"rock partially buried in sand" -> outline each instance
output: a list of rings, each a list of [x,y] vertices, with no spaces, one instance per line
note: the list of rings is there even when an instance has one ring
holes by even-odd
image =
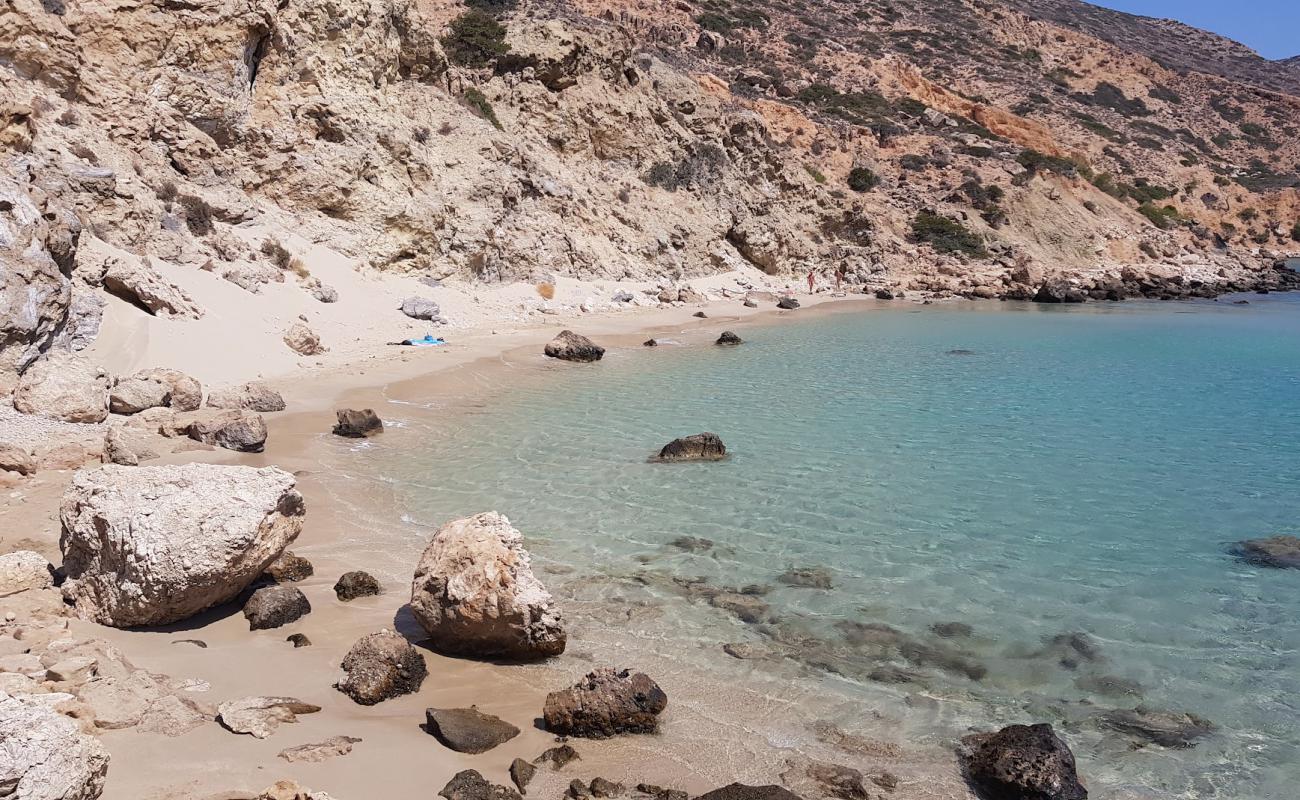
[[[334,435],[347,438],[364,438],[383,431],[384,426],[382,421],[373,409],[338,409],[336,413],[337,422],[333,429]]]
[[[218,708],[218,720],[227,729],[238,734],[248,734],[260,739],[268,738],[283,723],[297,723],[297,715],[320,712],[320,707],[291,697],[255,696],[228,701],[220,704]]]
[[[609,668],[600,668],[590,673],[572,687],[549,694],[545,701],[543,716],[547,730],[558,735],[591,738],[605,738],[628,733],[654,733],[658,727],[658,715],[667,707],[667,696],[651,678],[643,673]]]
[[[292,781],[279,781],[262,791],[254,800],[335,800],[331,796],[323,792],[316,792]]]
[[[109,764],[109,754],[96,737],[82,733],[75,721],[56,712],[47,704],[33,697],[19,698],[0,693],[0,796],[17,800],[96,800],[102,794]]]
[[[1102,725],[1127,736],[1139,744],[1153,744],[1173,749],[1187,749],[1193,747],[1200,739],[1210,735],[1216,730],[1214,724],[1208,720],[1190,713],[1160,711],[1139,706],[1130,710],[1115,710],[1101,714],[1100,721]]]
[[[731,331],[724,331],[715,342],[716,345],[723,346],[733,346],[742,344],[743,340],[738,335]]]
[[[28,590],[41,590],[51,588],[53,584],[54,569],[45,557],[31,551],[18,551],[0,555],[0,598]]]
[[[41,358],[24,372],[13,392],[12,405],[19,412],[73,423],[98,423],[106,419],[109,412],[109,376],[105,370],[81,356],[68,354],[51,354]]]
[[[286,636],[286,641],[294,645],[294,649],[298,648],[311,646],[312,644],[310,640],[305,634],[299,633],[294,633],[287,637]]]
[[[467,709],[442,709],[430,708],[426,710],[426,730],[445,746],[457,752],[475,754],[486,752],[519,735],[520,729],[495,716],[485,714],[472,707]]]
[[[562,360],[578,362],[593,362],[601,360],[605,352],[604,348],[596,344],[586,337],[565,329],[544,347],[545,356]]]
[[[132,379],[150,379],[158,381],[166,385],[168,390],[168,406],[176,411],[196,411],[202,404],[202,387],[198,380],[175,369],[153,368],[137,372]]]
[[[63,528],[60,542],[67,579],[62,591],[80,617],[115,627],[168,624],[235,598],[270,565],[301,532],[306,508],[292,476],[279,469],[194,463],[176,466],[125,467],[109,465],[76,473],[64,497],[60,513]]]
[[[292,350],[300,355],[307,356],[321,355],[329,350],[323,345],[318,334],[302,322],[298,321],[293,323],[283,336],[283,342]]]
[[[259,412],[277,412],[285,409],[286,405],[281,395],[265,383],[259,381],[255,381],[238,386],[213,390],[208,396],[207,407],[225,409],[243,409]]]
[[[334,686],[361,705],[373,705],[388,699],[418,691],[427,674],[427,668],[423,656],[401,635],[390,630],[364,636],[349,651],[341,664],[346,676]]]
[[[515,758],[512,762],[509,768],[509,772],[511,779],[521,794],[526,794],[526,787],[536,773],[537,769],[534,765],[520,758]]]
[[[794,297],[784,296],[777,301],[777,308],[785,310],[792,310],[800,308],[800,302],[796,299]]]
[[[352,571],[341,576],[334,586],[335,594],[340,601],[347,602],[362,597],[380,595],[380,587],[377,579],[363,571]]]
[[[1074,755],[1066,745],[1055,733],[1049,724],[1013,725],[994,733],[976,734],[962,738],[965,748],[960,757],[969,781],[991,800],[1086,800],[1088,793],[1078,780]]]
[[[720,437],[714,433],[705,432],[676,439],[663,447],[654,460],[662,462],[701,461],[713,461],[725,458],[726,448]]]
[[[1274,537],[1241,541],[1235,545],[1232,551],[1238,558],[1252,565],[1274,568],[1300,569],[1300,537],[1289,535],[1279,535]]]
[[[150,377],[135,376],[118,380],[110,391],[109,408],[112,413],[127,415],[135,414],[150,408],[167,406],[170,396],[170,387],[160,380]]]
[[[265,574],[278,583],[301,581],[314,574],[314,567],[309,560],[287,550],[267,568]]]
[[[519,793],[505,786],[489,783],[477,770],[465,770],[458,773],[438,792],[439,796],[449,800],[521,800]]]
[[[267,433],[265,422],[259,414],[244,410],[231,410],[193,421],[186,429],[187,436],[193,440],[239,452],[260,452],[264,449]]]
[[[263,630],[277,628],[301,618],[311,612],[311,606],[302,591],[295,587],[275,585],[263,587],[254,592],[243,608],[243,614],[248,621],[250,630]]]
[[[321,742],[305,744],[281,751],[277,756],[291,763],[301,762],[314,763],[319,763],[332,758],[350,754],[354,744],[361,743],[362,739],[349,736],[336,736]]]
[[[412,588],[411,611],[430,636],[432,648],[446,654],[523,660],[534,660],[562,654],[567,640],[560,613],[551,595],[534,575],[521,533],[501,514],[490,512],[448,522],[437,531],[417,566]]]
[[[799,796],[781,786],[773,785],[754,786],[737,783],[733,783],[724,787],[703,794],[695,800],[803,800]]]

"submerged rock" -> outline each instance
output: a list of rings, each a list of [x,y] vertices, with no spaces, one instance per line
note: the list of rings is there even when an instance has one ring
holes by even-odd
[[[464,770],[455,775],[437,794],[447,800],[522,800],[519,793],[505,786],[489,783],[477,770]]]
[[[743,340],[738,335],[731,331],[724,331],[714,343],[721,346],[731,346],[743,344]]]
[[[474,707],[466,709],[442,709],[430,708],[426,710],[426,730],[445,746],[457,752],[475,754],[486,752],[519,735],[520,729],[495,716],[482,713]]]
[[[1128,696],[1141,697],[1143,690],[1142,685],[1135,681],[1112,675],[1084,675],[1075,680],[1075,686],[1084,691],[1109,696]]]
[[[311,612],[311,605],[301,590],[295,587],[279,585],[273,585],[256,589],[243,608],[243,614],[248,621],[250,630],[263,630],[276,628],[297,620]]]
[[[605,352],[604,348],[597,345],[586,337],[565,329],[544,347],[544,353],[547,357],[576,362],[593,362],[601,360]]]
[[[373,705],[388,699],[418,691],[427,674],[427,667],[422,654],[401,635],[391,631],[383,631],[362,637],[349,651],[341,664],[346,676],[334,686],[361,705]]]
[[[962,738],[964,748],[960,758],[969,781],[990,800],[1086,800],[1088,793],[1078,779],[1074,756],[1066,744],[1055,733],[1050,725],[1041,723],[1029,726],[1013,725],[993,733],[975,734]]]
[[[669,543],[671,546],[683,551],[691,553],[700,553],[705,552],[714,547],[714,542],[706,538],[691,536],[680,536]]]
[[[1212,734],[1216,729],[1214,724],[1208,720],[1190,713],[1161,711],[1139,706],[1130,710],[1115,710],[1104,713],[1099,718],[1102,725],[1125,735],[1141,744],[1149,743],[1173,749],[1187,749],[1195,746],[1198,740]]]
[[[652,733],[658,729],[658,716],[667,705],[667,696],[653,680],[643,673],[607,668],[596,669],[574,686],[548,695],[545,702],[543,716],[547,730],[558,735],[591,738],[606,738],[625,733]]]
[[[675,439],[661,449],[654,460],[664,462],[720,460],[726,456],[726,448],[720,437],[712,433],[705,432]]]
[[[967,638],[973,636],[973,628],[969,624],[958,622],[944,622],[932,624],[929,629],[936,635],[942,638]]]
[[[832,577],[829,569],[825,567],[792,567],[778,577],[778,582],[794,587],[825,589],[831,589],[833,585]]]
[[[782,787],[774,785],[752,786],[739,783],[733,783],[724,787],[716,789],[699,796],[696,800],[803,800],[799,796]]]
[[[336,595],[340,601],[347,602],[362,597],[380,595],[380,587],[378,581],[371,575],[363,571],[351,571],[341,576],[333,587]]]
[[[337,422],[333,429],[334,435],[349,438],[364,438],[383,431],[384,426],[382,421],[373,409],[338,409],[336,413]]]
[[[1037,654],[1041,657],[1053,658],[1064,668],[1074,670],[1085,662],[1095,663],[1101,661],[1103,657],[1100,647],[1090,635],[1080,632],[1071,632],[1056,635],[1047,640],[1045,647]]]
[[[1289,535],[1281,535],[1273,537],[1240,541],[1232,549],[1233,554],[1246,563],[1263,567],[1300,569],[1300,537]]]

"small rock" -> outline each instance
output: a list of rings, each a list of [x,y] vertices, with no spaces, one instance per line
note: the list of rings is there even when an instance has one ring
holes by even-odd
[[[466,709],[426,709],[426,730],[445,746],[457,752],[473,754],[483,753],[519,735],[520,729],[497,717],[481,713],[474,707]]]
[[[605,352],[604,348],[597,345],[586,337],[565,329],[544,347],[544,353],[547,357],[576,362],[593,362],[601,360]]]
[[[726,456],[726,448],[719,436],[706,432],[676,439],[663,447],[660,451],[655,460],[663,462],[720,460]]]
[[[963,738],[964,749],[960,756],[969,781],[993,800],[1086,800],[1088,793],[1078,779],[1074,755],[1047,723],[1029,726],[1013,725],[994,733],[974,734]]]
[[[575,778],[571,780],[566,790],[564,797],[568,800],[590,800],[593,796],[586,784],[580,779]]]
[[[336,736],[321,742],[305,744],[281,751],[278,756],[291,763],[303,762],[312,763],[319,763],[332,758],[350,754],[354,744],[362,742],[361,738],[346,736]]]
[[[305,634],[299,633],[295,633],[286,637],[286,641],[292,643],[295,648],[307,647],[312,645],[311,641]]]
[[[45,557],[32,551],[17,551],[0,556],[0,597],[6,596],[29,590],[41,590],[54,587],[54,568]]]
[[[224,727],[238,734],[248,734],[260,739],[268,738],[282,723],[295,723],[298,715],[320,712],[321,707],[288,697],[253,696],[225,702],[218,706],[218,719]]]
[[[507,787],[490,783],[477,770],[465,770],[457,774],[437,794],[447,800],[521,800],[519,793]]]
[[[557,770],[576,760],[581,758],[572,746],[565,744],[546,750],[534,760],[534,763],[550,763],[553,770]]]
[[[311,356],[323,354],[329,350],[321,342],[320,337],[304,323],[295,321],[283,336],[284,343],[292,350],[303,356]]]
[[[825,795],[843,800],[869,800],[869,795],[865,787],[863,774],[858,770],[841,765],[819,762],[812,762],[807,767],[806,774],[820,786]]]
[[[186,429],[187,436],[193,440],[239,452],[263,452],[268,433],[265,422],[259,414],[244,410],[233,410],[193,421]]]
[[[658,340],[652,338],[647,340],[643,342],[643,346],[648,347],[656,347],[660,344]]]
[[[758,304],[751,299],[747,298],[743,301],[742,305],[747,308],[757,308]]]
[[[266,569],[265,573],[277,582],[296,582],[306,579],[314,574],[314,567],[308,559],[298,556],[291,551],[286,551]]]
[[[589,789],[591,794],[598,798],[613,798],[621,796],[625,790],[623,785],[606,779],[602,777],[597,777],[592,779]]]
[[[551,693],[546,698],[543,715],[546,729],[556,734],[589,738],[605,738],[624,733],[652,733],[658,729],[658,716],[667,705],[667,696],[653,680],[643,673],[600,667],[571,688]]]
[[[170,396],[170,387],[157,378],[134,376],[118,380],[110,392],[109,401],[109,410],[115,414],[129,415],[138,413],[150,408],[167,406]]]
[[[311,606],[304,594],[296,587],[274,585],[260,588],[254,592],[243,608],[243,614],[248,621],[250,630],[260,630],[276,628],[297,620],[311,612]]]
[[[80,355],[58,353],[46,355],[35,362],[24,372],[13,391],[12,398],[13,407],[20,412],[73,423],[97,423],[106,420],[109,408],[109,376],[103,368],[93,364]]]
[[[438,320],[440,316],[440,306],[430,299],[413,296],[404,299],[399,307],[402,313],[411,318],[428,321]]]
[[[85,656],[79,656],[61,660],[47,668],[45,679],[54,682],[83,682],[95,676],[97,665],[96,659]]]
[[[6,471],[15,472],[21,475],[32,475],[36,470],[36,463],[29,448],[13,442],[0,441],[0,471]]]
[[[333,429],[334,435],[349,438],[364,438],[382,432],[384,428],[383,422],[373,409],[338,409],[336,413],[337,423]]]
[[[895,296],[893,291],[888,288],[882,288],[875,291],[874,295],[877,299],[888,300],[892,300]]]
[[[362,638],[351,648],[343,660],[342,667],[346,676],[334,686],[361,705],[373,705],[388,699],[418,691],[427,674],[427,668],[423,656],[402,635],[389,631],[382,631]]]
[[[742,344],[743,340],[738,335],[731,331],[724,331],[714,343],[721,346],[732,346]]]
[[[333,587],[338,599],[345,602],[362,597],[380,595],[380,587],[377,579],[363,571],[352,571],[342,575]]]
[[[793,297],[786,296],[780,298],[777,302],[777,308],[787,310],[792,310],[800,308],[800,302]]]
[[[224,388],[212,391],[208,396],[207,407],[231,410],[241,409],[263,413],[283,411],[286,405],[281,395],[265,383],[258,381],[253,381],[240,386]]]
[[[696,318],[700,318],[702,319],[707,318],[707,314],[703,311],[696,311],[692,316]]]
[[[526,789],[527,785],[532,779],[536,772],[536,767],[528,762],[520,758],[515,758],[512,762],[509,768],[509,773],[512,781],[518,789],[521,794],[526,794]]]

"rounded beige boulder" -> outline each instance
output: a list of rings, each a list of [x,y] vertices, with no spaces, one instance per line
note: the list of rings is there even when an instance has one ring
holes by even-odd
[[[73,423],[99,423],[107,417],[109,410],[109,375],[104,369],[79,356],[68,354],[57,354],[44,357],[31,366],[20,379],[13,393],[13,407],[20,412]]]
[[[56,712],[47,704],[33,699],[13,697],[0,693],[0,771],[0,792],[4,792],[3,797],[24,800],[94,800],[102,795],[109,763],[109,754],[96,737],[82,733],[75,721]]]
[[[430,636],[432,648],[448,654],[521,660],[536,660],[563,653],[567,640],[560,613],[551,595],[532,572],[529,555],[522,545],[522,535],[501,513],[489,512],[449,522],[438,530],[420,560],[413,580],[411,605],[414,615]]]
[[[194,463],[174,466],[124,467],[113,464],[77,473],[64,496],[60,513],[62,523],[61,546],[67,578],[62,590],[80,617],[115,627],[159,625],[177,621],[235,598],[275,560],[301,532],[306,509],[292,475],[273,467],[261,468]]]

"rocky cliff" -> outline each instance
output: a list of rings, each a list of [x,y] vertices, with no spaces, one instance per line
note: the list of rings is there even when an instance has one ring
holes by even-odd
[[[1205,49],[1209,36],[1166,25],[1159,40],[1185,44],[1178,64],[1167,64],[1148,36],[1119,36],[1088,22],[1099,10],[1077,3],[1034,4],[1029,16],[1015,2],[841,2],[582,0],[561,3],[472,0],[473,6],[411,0],[4,0],[0,14],[0,369],[14,374],[49,349],[81,348],[93,341],[106,303],[158,318],[200,319],[206,310],[177,285],[176,275],[203,270],[251,293],[283,282],[326,304],[336,296],[286,242],[317,243],[347,257],[358,271],[400,273],[465,285],[553,279],[675,281],[750,266],[774,276],[843,270],[852,286],[922,296],[1010,297],[1151,294],[1184,295],[1289,283],[1273,262],[1300,247],[1300,103],[1294,82],[1250,78]]]

